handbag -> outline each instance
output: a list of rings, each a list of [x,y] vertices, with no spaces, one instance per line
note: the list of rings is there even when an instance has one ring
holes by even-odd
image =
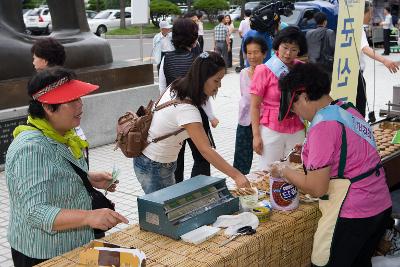
[[[176,99],[168,101],[160,105],[157,105],[161,99],[162,95],[161,95],[154,106],[154,111],[153,108],[153,101],[150,101],[146,108],[141,105],[136,113],[130,112],[126,112],[123,116],[118,119],[117,126],[117,134],[115,150],[119,148],[126,157],[131,158],[140,156],[149,143],[155,143],[180,133],[186,129],[181,128],[171,133],[155,138],[149,142],[148,139],[149,132],[154,112],[173,105],[184,104],[193,104],[192,101],[186,99],[182,100]]]
[[[101,192],[95,189],[88,180],[87,173],[77,166],[71,162],[69,161],[70,164],[78,175],[79,175],[87,191],[88,192],[92,202],[92,210],[104,208],[107,208],[115,211],[115,204],[101,193]],[[103,236],[104,236],[105,231],[100,229],[93,229],[96,238]]]

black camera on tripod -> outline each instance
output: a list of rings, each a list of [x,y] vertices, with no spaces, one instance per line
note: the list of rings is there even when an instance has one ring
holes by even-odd
[[[293,10],[295,9],[294,4],[290,2],[276,1],[272,1],[270,2],[262,2],[253,10],[252,15],[250,19],[250,25],[251,29],[261,32],[266,32],[270,34],[270,35],[274,35],[277,29],[280,18],[281,15],[285,16],[289,16],[293,14]]]

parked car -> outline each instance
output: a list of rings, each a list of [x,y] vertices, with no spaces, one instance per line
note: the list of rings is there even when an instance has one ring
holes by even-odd
[[[87,19],[89,20],[96,16],[98,13],[98,12],[90,10],[87,10],[85,11]],[[52,32],[53,28],[52,27],[52,22],[50,21],[48,28],[49,26],[49,32]]]
[[[99,36],[105,33],[111,29],[119,28],[120,24],[120,10],[118,9],[109,9],[99,12],[93,19],[89,20],[88,21],[91,32],[92,32]],[[129,12],[125,12],[125,18],[126,26],[132,25],[131,24],[131,13]]]
[[[30,9],[23,9],[22,13],[23,13],[24,16],[28,11],[32,10]]]
[[[33,33],[42,33],[47,34],[51,32],[49,25],[51,22],[51,18],[49,8],[45,7],[41,8],[36,8],[26,12],[23,17],[26,28],[28,32]]]
[[[98,13],[98,12],[91,10],[87,10],[85,11],[86,13],[87,19],[91,19],[95,17]]]
[[[241,12],[241,6],[237,6],[236,9],[232,10],[229,11],[229,15],[230,15],[232,20],[240,20]],[[261,1],[253,1],[245,4],[245,10],[249,9],[249,10],[253,11],[253,9],[259,5]]]
[[[247,2],[245,5],[245,10],[249,9],[249,10],[253,11],[253,9],[257,7],[260,3],[262,1],[250,1],[252,2]]]
[[[229,8],[229,13],[231,13],[239,7],[239,5],[230,5]]]
[[[229,15],[230,15],[232,21],[240,20],[241,12],[241,8],[240,6],[235,9],[236,10],[231,11]]]
[[[310,1],[306,2],[295,2],[295,9],[290,17],[281,16],[281,20],[289,25],[299,27],[303,32],[307,32],[308,30],[313,29],[317,27],[316,23],[313,17],[316,12],[322,12],[326,14],[328,23],[326,27],[333,30],[336,32],[338,13],[336,7],[330,3],[326,1]]]

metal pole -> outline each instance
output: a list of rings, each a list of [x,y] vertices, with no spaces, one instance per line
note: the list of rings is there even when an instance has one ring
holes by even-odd
[[[144,60],[143,55],[143,24],[140,24],[140,54],[141,62],[145,61]]]

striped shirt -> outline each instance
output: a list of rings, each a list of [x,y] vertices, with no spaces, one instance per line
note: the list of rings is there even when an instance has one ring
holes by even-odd
[[[221,23],[214,28],[215,40],[216,41],[226,41],[226,37],[228,36],[229,32],[228,28],[225,25]]]
[[[93,231],[90,227],[61,231],[52,231],[54,220],[61,209],[72,209],[91,210],[91,199],[85,188],[81,179],[67,161],[73,162],[87,172],[88,168],[84,159],[76,160],[68,148],[64,145],[46,137],[40,131],[24,131],[17,136],[8,149],[6,157],[5,172],[10,199],[10,215],[8,231],[8,240],[11,247],[29,257],[41,259],[47,259],[60,255],[85,244],[94,238]]]
[[[194,56],[191,52],[187,50],[178,49],[171,52],[167,52],[164,58],[164,63],[163,67],[164,73],[166,80],[166,86],[168,86],[176,79],[180,77],[184,77],[189,70],[194,60]]]

